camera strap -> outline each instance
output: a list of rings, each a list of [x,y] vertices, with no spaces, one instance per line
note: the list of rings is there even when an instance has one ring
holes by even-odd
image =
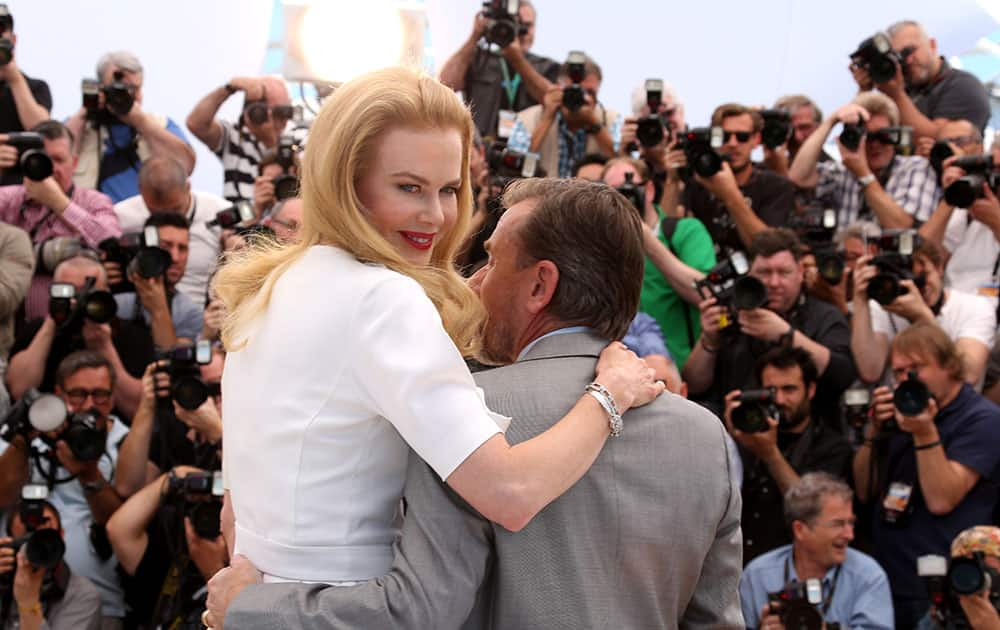
[[[836,589],[838,583],[842,565],[837,565],[829,592],[824,598],[822,605],[820,610],[824,620],[830,608]],[[790,579],[790,567],[792,560],[792,553],[786,560],[784,571],[784,583],[787,584]],[[823,584],[823,580],[821,580],[821,589]]]
[[[516,111],[515,101],[518,90],[522,81],[521,75],[516,72],[511,80],[510,72],[506,60],[501,56],[499,60],[501,71],[503,78],[502,86],[507,96],[510,109]]]

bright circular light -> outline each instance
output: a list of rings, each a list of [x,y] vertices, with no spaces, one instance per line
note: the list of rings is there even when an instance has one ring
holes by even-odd
[[[346,3],[335,0],[315,0],[306,10],[303,16],[299,33],[299,42],[306,66],[314,76],[325,80],[342,82],[372,70],[399,64],[403,42],[403,30],[400,15],[395,2],[387,0],[365,0],[353,3]]]

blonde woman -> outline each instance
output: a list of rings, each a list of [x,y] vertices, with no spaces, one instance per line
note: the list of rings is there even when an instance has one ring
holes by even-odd
[[[409,446],[478,511],[506,528],[516,531],[584,474],[609,436],[609,417],[597,400],[583,392],[577,405],[551,430],[527,442],[510,447],[461,358],[475,351],[482,313],[478,300],[452,268],[452,261],[471,219],[471,187],[467,176],[472,127],[470,115],[452,91],[431,78],[398,68],[366,75],[339,88],[313,123],[302,167],[303,224],[298,244],[241,252],[219,272],[215,286],[229,313],[223,333],[229,353],[223,379],[225,451],[224,467],[235,524],[236,547],[272,581],[296,580],[334,583],[363,580],[384,574],[390,566]],[[595,375],[622,410],[650,401],[663,389],[641,362],[617,343],[605,349]]]

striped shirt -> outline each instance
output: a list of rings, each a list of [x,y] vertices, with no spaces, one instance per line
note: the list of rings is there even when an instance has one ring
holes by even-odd
[[[888,180],[884,184],[885,190],[902,209],[914,218],[918,224],[927,221],[942,196],[936,175],[927,159],[916,156],[895,156],[891,162]],[[865,201],[863,188],[852,173],[840,162],[828,161],[816,164],[819,176],[815,193],[816,199],[826,199],[838,208],[838,225],[845,226],[862,219],[878,222],[877,217]]]
[[[242,199],[253,200],[255,179],[259,172],[258,166],[263,154],[269,150],[244,128],[238,127],[229,121],[219,120],[222,130],[220,145],[213,151],[221,160],[224,172],[224,182],[223,195],[229,202]],[[295,127],[285,132],[292,136],[294,142],[300,147],[304,146],[308,132],[306,127]]]
[[[559,136],[559,174],[547,173],[549,177],[571,178],[574,165],[580,161],[586,154],[587,141],[588,135],[584,129],[570,130],[564,120],[561,113],[557,112],[556,117]],[[512,151],[525,152],[529,151],[532,138],[532,134],[518,117],[507,145]],[[620,113],[611,120],[607,121],[607,112],[602,107],[607,127],[613,141],[615,151],[618,151],[624,119]]]

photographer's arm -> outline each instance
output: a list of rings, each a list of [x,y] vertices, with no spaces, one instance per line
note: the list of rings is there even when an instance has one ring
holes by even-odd
[[[955,207],[942,198],[926,223],[919,228],[918,233],[921,238],[931,241],[942,247],[944,240],[947,226],[954,211]]]
[[[956,346],[963,359],[965,381],[974,386],[980,383],[984,376],[989,356],[990,349],[979,340],[971,337],[961,337],[956,340]]]
[[[230,93],[225,86],[220,86],[210,92],[198,102],[189,114],[186,120],[187,129],[211,150],[216,152],[220,148],[223,135],[223,127],[215,118],[222,105],[229,98]]]
[[[870,280],[877,272],[876,268],[868,264],[870,258],[864,257],[858,260],[854,274],[853,315],[851,321],[851,335],[850,346],[860,380],[870,384],[878,382],[882,377],[889,350],[888,336],[874,331],[871,312],[867,292],[867,287]]]
[[[906,229],[913,226],[913,218],[892,198],[877,179],[864,187],[864,196],[868,205],[874,212],[880,225],[885,229]]]
[[[147,527],[155,516],[159,507],[163,486],[166,481],[166,474],[160,476],[124,502],[107,524],[107,531],[109,539],[120,564],[128,575],[134,575],[146,551],[148,543]]]
[[[0,510],[7,510],[20,500],[22,487],[29,479],[29,460],[28,456],[29,448],[28,442],[22,437],[18,436],[11,442],[0,456]]]
[[[695,282],[704,278],[704,273],[687,265],[678,258],[660,241],[649,227],[644,225],[643,234],[643,244],[647,255],[654,265],[667,280],[680,297],[688,303],[696,306],[703,300],[694,287]]]
[[[165,374],[154,372],[155,364],[151,364],[147,369],[142,380],[142,397],[129,430],[119,448],[114,487],[119,496],[126,498],[130,497],[151,481],[160,472],[156,465],[149,461],[149,453],[155,421],[155,403],[154,378],[169,379]]]
[[[13,73],[7,71],[8,83],[14,102],[18,117],[24,129],[30,129],[50,118],[50,114],[48,110],[37,102],[31,91],[26,78],[21,72],[14,69]]]
[[[11,356],[5,380],[12,399],[20,399],[29,388],[40,386],[44,378],[46,362],[56,334],[56,325],[52,317],[46,316],[43,322],[27,348]]]
[[[136,129],[149,146],[150,153],[154,156],[169,157],[179,162],[185,169],[189,176],[193,171],[196,159],[194,151],[186,142],[163,126],[152,116],[141,110],[137,102],[124,118],[125,122]]]
[[[480,11],[474,16],[474,25],[470,36],[456,52],[448,58],[442,66],[438,77],[441,83],[456,91],[464,91],[466,76],[477,52],[477,45],[485,25],[485,19]]]
[[[980,477],[979,473],[966,465],[948,459],[944,447],[940,445],[916,451],[918,481],[928,509],[935,516],[944,516],[954,510],[978,481]],[[920,428],[912,431],[914,447],[939,442],[940,437],[933,419],[937,413],[938,408],[933,398],[928,408],[915,423]]]
[[[915,138],[923,137],[936,138],[939,130],[950,120],[946,118],[931,119],[921,113],[905,90],[902,71],[897,64],[897,72],[895,77],[888,82],[877,84],[876,87],[893,101],[897,105],[899,112],[899,124],[912,127]]]
[[[716,362],[720,346],[719,322],[720,316],[723,311],[722,307],[716,306],[716,301],[714,297],[702,301],[699,305],[702,330],[701,336],[692,349],[682,371],[683,379],[688,385],[690,394],[700,394],[706,391],[712,386]]]
[[[534,68],[525,56],[518,40],[515,38],[512,43],[501,51],[502,56],[510,63],[516,73],[520,75],[524,83],[525,88],[530,96],[537,102],[542,102],[546,93],[554,84]]]
[[[810,189],[815,187],[819,179],[817,167],[824,143],[838,120],[835,116],[830,116],[820,124],[816,131],[811,134],[801,146],[788,169],[788,177],[797,187]]]
[[[776,444],[773,449],[763,459],[770,475],[776,483],[782,496],[785,494],[789,488],[798,483],[800,477],[781,453]]]

